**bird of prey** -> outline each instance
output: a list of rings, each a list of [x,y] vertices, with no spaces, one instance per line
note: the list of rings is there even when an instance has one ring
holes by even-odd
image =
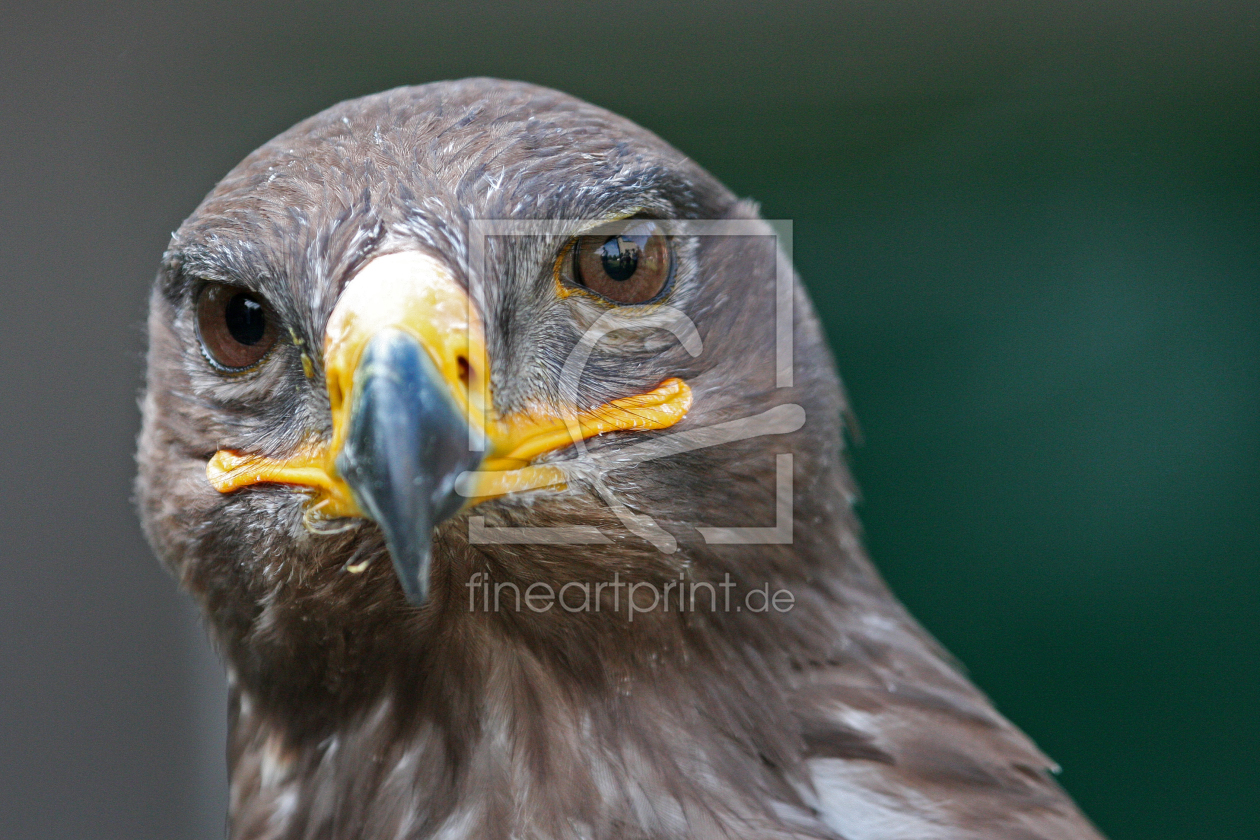
[[[401,88],[336,105],[267,142],[229,173],[173,235],[153,289],[137,493],[149,542],[198,603],[229,674],[230,835],[239,840],[434,838],[831,838],[839,840],[1073,839],[1100,837],[1050,776],[1052,762],[999,714],[889,592],[862,550],[842,448],[845,400],[817,319],[770,224],[694,162],[633,122],[558,92],[521,83],[476,79]]]

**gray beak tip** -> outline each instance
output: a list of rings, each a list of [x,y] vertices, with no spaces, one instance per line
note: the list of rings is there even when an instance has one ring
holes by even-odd
[[[431,551],[426,550],[423,556],[415,558],[416,562],[401,563],[394,561],[395,572],[408,600],[413,606],[420,607],[427,602],[429,594],[429,573],[431,556]]]

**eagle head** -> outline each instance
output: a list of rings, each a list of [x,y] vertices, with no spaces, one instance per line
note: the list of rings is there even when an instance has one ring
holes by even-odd
[[[551,90],[493,79],[405,87],[334,106],[267,142],[228,174],[173,235],[152,291],[137,497],[153,548],[200,605],[228,668],[232,697],[232,824],[236,837],[865,836],[834,807],[852,789],[879,789],[873,820],[896,823],[899,789],[956,767],[1034,800],[1052,788],[1029,780],[1045,760],[993,711],[892,599],[861,553],[841,451],[843,398],[817,320],[795,278],[781,234],[698,165],[649,132],[607,111]],[[818,761],[845,761],[846,782],[818,781]],[[923,747],[947,734],[978,752]]]

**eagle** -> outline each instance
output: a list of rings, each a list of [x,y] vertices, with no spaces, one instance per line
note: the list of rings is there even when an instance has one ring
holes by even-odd
[[[1100,836],[1053,779],[1054,764],[998,712],[888,590],[863,550],[843,448],[848,407],[820,325],[776,227],[689,158],[629,120],[551,89],[485,78],[399,88],[339,104],[279,134],[226,174],[172,237],[151,292],[136,498],[152,549],[197,602],[228,673],[229,835],[237,840],[828,838],[832,840],[1078,840]]]

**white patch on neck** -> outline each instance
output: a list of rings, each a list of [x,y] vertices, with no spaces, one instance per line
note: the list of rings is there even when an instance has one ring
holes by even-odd
[[[887,784],[877,769],[844,759],[816,759],[809,762],[819,812],[826,825],[848,840],[920,840],[943,837],[949,831],[948,824],[931,817],[937,810],[934,804],[921,794],[911,791],[886,792]]]
[[[267,791],[285,784],[289,779],[293,768],[294,756],[286,751],[279,735],[273,733],[266,740],[260,753],[259,774],[259,782],[262,790]]]

